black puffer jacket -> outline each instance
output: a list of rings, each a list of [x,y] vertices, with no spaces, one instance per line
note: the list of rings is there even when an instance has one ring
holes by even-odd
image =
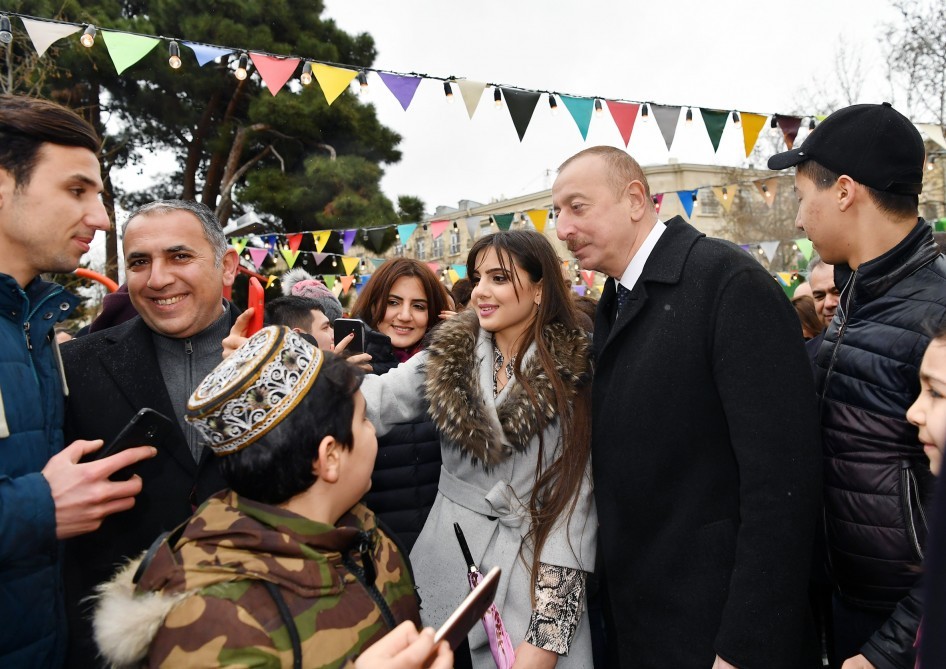
[[[410,551],[425,523],[437,493],[442,460],[438,433],[432,421],[426,416],[414,422],[396,425],[378,441],[378,450],[372,478],[372,486],[365,500],[367,505],[396,537],[406,551]],[[366,336],[366,351],[372,355],[373,374],[381,375],[397,366],[389,338],[370,329]]]
[[[908,236],[892,250],[853,271],[843,264],[835,267],[835,283],[842,287],[838,312],[826,332],[815,361],[815,376],[821,402],[824,452],[825,521],[832,572],[841,598],[856,606],[894,612],[887,624],[875,634],[863,651],[877,667],[912,667],[912,645],[921,608],[915,593],[926,535],[926,510],[935,484],[914,427],[907,422],[904,414],[919,392],[918,369],[929,341],[928,327],[946,320],[946,262],[936,246],[929,225],[921,219]]]

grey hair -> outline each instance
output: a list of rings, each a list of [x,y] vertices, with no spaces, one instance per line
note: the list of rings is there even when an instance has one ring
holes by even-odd
[[[813,253],[810,259],[810,261],[807,267],[807,273],[810,277],[811,272],[820,265],[825,264],[824,262],[817,253]]]
[[[153,214],[165,214],[180,210],[192,213],[200,222],[206,239],[213,249],[216,264],[219,265],[228,248],[227,240],[223,233],[222,226],[212,210],[205,204],[195,201],[189,201],[174,199],[156,200],[141,206],[131,212],[122,227],[123,238],[128,226],[132,220],[139,216],[145,216]]]

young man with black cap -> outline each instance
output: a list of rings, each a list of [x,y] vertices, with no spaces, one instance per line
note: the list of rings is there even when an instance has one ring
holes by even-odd
[[[815,377],[821,409],[824,456],[824,501],[828,557],[836,588],[833,613],[836,657],[845,669],[913,669],[915,658],[914,642],[922,608],[918,579],[926,535],[926,511],[934,483],[915,429],[904,416],[918,390],[918,369],[929,338],[925,326],[946,319],[946,262],[933,240],[931,227],[917,213],[926,153],[919,133],[908,119],[886,103],[854,105],[831,114],[798,148],[773,156],[768,164],[772,170],[797,166],[795,189],[800,204],[795,225],[804,230],[824,261],[835,266],[835,284],[841,288],[840,303],[815,359]]]

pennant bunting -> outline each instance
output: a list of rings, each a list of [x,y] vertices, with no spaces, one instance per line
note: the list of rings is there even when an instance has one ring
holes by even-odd
[[[771,207],[775,200],[775,196],[778,190],[779,182],[777,178],[774,177],[769,179],[753,182],[768,207]]]
[[[114,65],[119,75],[127,69],[139,61],[153,49],[160,41],[159,39],[126,33],[101,30],[102,36]]]
[[[497,226],[504,231],[508,231],[515,215],[514,213],[508,213],[504,214],[493,214],[492,217]]]
[[[403,110],[407,110],[421,81],[421,77],[402,75],[384,72],[378,72],[379,76],[401,105]]]
[[[448,269],[448,276],[450,280],[451,284],[455,284],[459,279],[459,275],[453,267]]]
[[[383,249],[385,236],[387,231],[386,228],[376,228],[367,230],[367,236],[368,248],[377,253],[381,253]]]
[[[659,193],[654,196],[655,202],[655,210],[659,213],[664,197],[664,193]]]
[[[265,260],[269,255],[269,251],[264,248],[254,248],[256,247],[247,249],[250,255],[253,263],[257,270],[259,270]]]
[[[483,92],[486,87],[486,83],[461,79],[455,82],[459,88],[470,119],[472,119],[475,111],[482,97]]]
[[[469,236],[471,240],[476,240],[479,235],[481,228],[480,220],[471,217],[466,219],[466,225]]]
[[[708,134],[714,149],[714,152],[718,152],[720,141],[730,115],[728,111],[713,110],[700,108],[701,115],[703,119]]]
[[[449,220],[439,220],[437,221],[433,221],[429,223],[429,228],[431,233],[432,239],[436,239],[441,236],[446,229],[450,222]]]
[[[741,122],[743,129],[745,151],[747,159],[752,152],[758,139],[759,135],[767,119],[768,116],[750,113],[741,113]]]
[[[387,259],[381,258],[372,258],[371,261],[374,266],[375,270],[376,269],[382,265],[386,260]]]
[[[236,238],[230,238],[230,245],[236,250],[238,254],[242,254],[242,253],[248,242],[248,237],[238,237]]]
[[[632,103],[619,102],[608,100],[607,106],[627,148],[637,117],[640,105]]]
[[[312,254],[314,258],[316,265],[323,263],[327,259],[330,254],[326,253],[316,252]]]
[[[751,253],[750,246],[751,245],[745,244],[739,244],[740,248],[741,248],[748,253]]]
[[[694,207],[695,195],[696,191],[688,190],[676,191],[676,193],[679,199],[688,219],[692,217],[692,212]]]
[[[528,127],[541,94],[533,91],[522,90],[506,88],[502,88],[501,90],[521,143]]]
[[[812,243],[809,239],[805,238],[794,239],[795,244],[802,253],[806,261],[810,261],[812,255],[813,249]]]
[[[321,253],[325,247],[331,235],[331,231],[320,231],[318,232],[314,232],[312,233],[316,248],[317,252]]]
[[[943,128],[937,124],[920,123],[915,125],[929,140],[935,143],[946,150],[946,138],[944,135]]]
[[[585,296],[587,291],[587,286],[575,285],[572,288],[575,293],[583,298]]]
[[[340,298],[343,288],[342,282],[338,281],[340,282],[335,282],[332,288],[332,292],[336,298]]]
[[[544,232],[545,227],[548,220],[548,211],[544,209],[535,209],[533,210],[529,210],[525,212],[528,217],[537,231]]]
[[[351,247],[354,242],[356,235],[356,229],[343,230],[341,234],[341,239],[344,253],[348,253]]]
[[[440,264],[437,262],[427,262],[426,264],[430,270],[436,274],[440,272]]]
[[[582,279],[586,285],[590,287],[594,285],[595,274],[594,270],[580,270],[580,274]]]
[[[289,247],[292,251],[298,251],[303,237],[303,233],[295,233],[287,235],[287,243]]]
[[[327,275],[323,275],[322,280],[326,287],[330,289],[330,290],[334,288],[336,281],[336,275],[328,274]]]
[[[347,294],[351,288],[352,284],[355,279],[355,276],[341,276],[340,281],[343,288],[343,293]]]
[[[300,254],[300,251],[282,248],[281,247],[280,252],[282,256],[285,260],[289,268],[293,268]]]
[[[712,192],[727,214],[731,209],[737,192],[737,186],[725,186],[723,187],[712,187]]]
[[[407,244],[407,243],[418,227],[418,223],[409,223],[407,224],[401,224],[397,225],[397,231],[400,238],[400,244],[403,245]]]
[[[467,278],[467,268],[465,264],[453,264],[451,267],[454,272],[458,275],[458,278]]]
[[[47,49],[58,40],[73,34],[82,30],[81,26],[77,26],[23,18],[21,16],[21,20],[39,56],[43,56]]]
[[[765,241],[759,243],[759,247],[760,246],[769,262],[772,262],[778,249],[780,245],[780,241]]]
[[[215,59],[235,52],[235,49],[223,48],[185,41],[180,42],[189,48],[193,51],[198,64],[202,67]]]
[[[357,268],[360,262],[359,258],[355,257],[342,256],[342,262],[346,275],[351,275]]]
[[[651,111],[655,119],[666,144],[668,151],[670,150],[679,120],[680,112],[681,107],[654,104],[650,104]]]
[[[290,58],[271,56],[251,51],[249,55],[261,78],[273,96],[276,96],[293,74],[301,61],[299,58]]]
[[[322,90],[328,104],[331,105],[348,87],[350,83],[357,75],[357,71],[316,63],[312,63],[312,73],[316,78]]]
[[[801,125],[802,118],[791,116],[776,115],[777,124],[783,135],[784,140],[788,149],[791,150]]]
[[[271,254],[275,254],[276,249],[278,241],[278,237],[274,234],[270,234],[262,237],[261,238]]]
[[[594,100],[590,98],[573,97],[564,95],[559,95],[560,99],[568,110],[575,122],[581,135],[583,140],[587,140],[587,135],[594,109]]]
[[[264,288],[264,290],[269,288],[276,279],[277,277],[274,275],[269,275],[267,278],[266,285]]]

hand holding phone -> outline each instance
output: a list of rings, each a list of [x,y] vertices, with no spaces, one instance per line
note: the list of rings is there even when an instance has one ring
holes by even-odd
[[[88,455],[85,461],[98,460],[135,446],[150,445],[160,449],[162,444],[173,432],[174,425],[171,420],[162,414],[150,408],[143,408],[132,418],[112,441],[97,451]],[[133,473],[127,468],[117,472],[111,476],[111,480],[127,480]]]
[[[489,571],[481,582],[473,589],[436,632],[434,639],[435,644],[444,639],[452,649],[456,650],[476,623],[485,615],[496,595],[502,570],[498,567],[494,567]]]
[[[341,318],[337,318],[334,322],[333,326],[334,330],[334,342],[336,346],[349,334],[354,333],[354,338],[348,344],[345,350],[352,353],[363,353],[365,346],[365,324],[361,319]]]
[[[260,330],[263,326],[264,312],[264,290],[259,280],[255,276],[249,278],[248,303],[248,308],[253,308],[254,312],[246,332],[246,336],[250,337]]]

